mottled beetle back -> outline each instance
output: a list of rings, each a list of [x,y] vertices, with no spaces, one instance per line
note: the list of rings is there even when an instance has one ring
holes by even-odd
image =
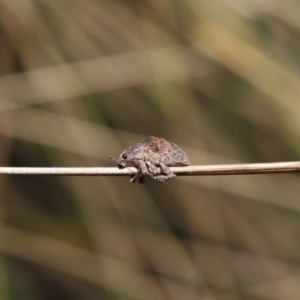
[[[128,147],[120,155],[118,162],[118,167],[122,169],[129,163],[133,164],[137,167],[138,171],[131,179],[131,182],[135,182],[136,179],[139,178],[139,182],[143,182],[144,175],[159,182],[164,182],[176,176],[169,167],[180,166],[186,166],[190,165],[190,162],[185,153],[185,152],[174,143],[162,138],[150,136],[141,142]]]

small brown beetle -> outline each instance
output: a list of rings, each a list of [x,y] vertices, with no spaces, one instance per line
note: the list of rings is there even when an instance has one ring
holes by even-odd
[[[139,177],[139,182],[142,183],[145,175],[159,182],[163,182],[176,176],[169,167],[176,166],[185,166],[190,165],[190,162],[185,153],[185,152],[172,142],[162,138],[150,136],[141,142],[128,147],[121,154],[117,162],[120,169],[125,168],[127,162],[133,164],[138,168],[138,172],[129,180],[134,183]]]

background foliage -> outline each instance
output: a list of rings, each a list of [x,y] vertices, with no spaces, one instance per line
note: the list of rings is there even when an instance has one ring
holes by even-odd
[[[294,0],[251,1],[247,0],[140,0],[105,1],[95,0],[0,0],[0,37],[1,43],[0,66],[0,163],[4,166],[113,166],[108,155],[118,156],[124,148],[150,135],[165,137],[173,141],[185,150],[193,164],[210,164],[287,161],[299,159],[300,113],[299,99],[300,93],[300,3]],[[1,216],[0,239],[0,299],[186,299],[248,300],[275,299],[291,300],[300,298],[300,194],[299,175],[255,175],[251,176],[179,177],[162,185],[149,180],[143,185],[132,185],[125,177],[0,177]]]

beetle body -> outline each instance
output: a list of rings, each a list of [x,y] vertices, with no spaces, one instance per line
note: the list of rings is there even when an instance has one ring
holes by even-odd
[[[122,169],[129,163],[134,164],[138,169],[137,173],[131,180],[133,183],[138,177],[142,181],[144,176],[148,176],[156,181],[163,182],[176,176],[170,169],[169,167],[178,166],[185,166],[190,165],[190,162],[185,153],[185,152],[174,143],[165,139],[152,136],[150,136],[141,142],[128,147],[121,154],[118,160],[118,167]]]

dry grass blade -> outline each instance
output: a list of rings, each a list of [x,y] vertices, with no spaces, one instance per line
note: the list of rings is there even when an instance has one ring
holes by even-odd
[[[281,162],[279,163],[267,163],[245,164],[221,165],[201,166],[169,167],[176,175],[182,176],[213,175],[236,175],[259,174],[282,173],[300,172],[300,162]],[[88,168],[74,167],[76,168],[68,167],[42,167],[38,168],[32,167],[0,167],[0,175],[40,175],[63,176],[124,176],[133,175],[137,172],[135,168],[126,168],[122,169],[105,167],[92,167]]]
[[[0,238],[0,299],[115,299],[170,299],[174,300],[223,299],[300,299],[298,276],[300,272],[299,212],[300,132],[299,19],[300,7],[295,0],[281,1],[248,1],[226,0],[198,1],[160,1],[0,0],[0,29],[1,45],[0,68],[0,166],[18,166],[22,167],[0,167]],[[126,178],[111,178],[111,176],[133,176],[137,168],[116,169],[116,165],[108,160],[109,155],[118,156],[124,148],[149,135],[162,136],[181,146],[195,166],[171,168],[179,178],[163,185],[148,181],[146,186],[131,186]],[[239,164],[242,162],[282,162],[276,163]],[[248,174],[263,174],[255,176],[241,176]]]

